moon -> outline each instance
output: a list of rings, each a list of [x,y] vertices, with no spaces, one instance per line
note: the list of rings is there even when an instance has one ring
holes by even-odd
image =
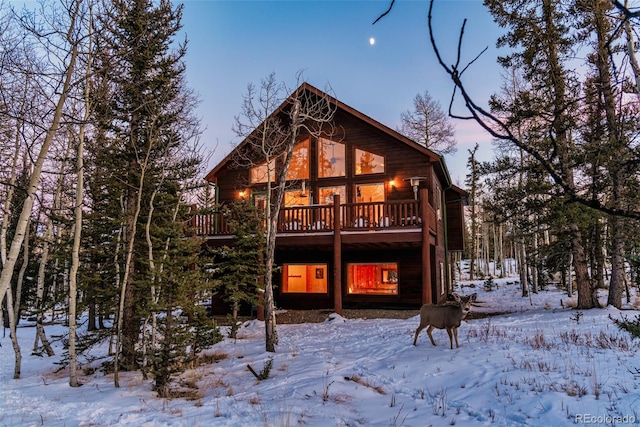
[[[375,43],[375,38],[373,37],[372,36],[369,40],[370,45],[372,45],[372,47]]]

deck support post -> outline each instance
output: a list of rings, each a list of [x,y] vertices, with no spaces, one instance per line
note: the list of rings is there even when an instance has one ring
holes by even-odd
[[[419,203],[420,201],[420,214],[422,226],[422,251],[421,249],[422,261],[421,277],[422,283],[422,304],[430,304],[434,302],[432,299],[431,269],[430,244],[430,228],[428,210],[428,189],[424,188],[420,190]]]
[[[337,314],[342,314],[342,285],[341,281],[342,275],[342,264],[341,245],[340,198],[340,194],[335,194],[333,200],[333,234],[334,237],[333,242],[333,253],[334,251],[333,266],[334,294],[334,309]]]

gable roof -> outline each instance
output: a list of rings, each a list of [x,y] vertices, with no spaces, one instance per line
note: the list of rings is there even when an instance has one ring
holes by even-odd
[[[393,138],[428,157],[432,163],[435,163],[440,166],[442,174],[448,185],[452,185],[452,181],[443,158],[434,152],[410,139],[396,131],[353,108],[347,105],[321,90],[306,82],[304,82],[269,116],[270,118],[281,113],[290,103],[295,97],[299,96],[302,92],[307,91],[318,96],[328,98],[332,104],[336,105],[338,109],[359,119],[369,125],[387,134]],[[216,174],[230,162],[235,152],[247,144],[250,137],[247,137],[237,146],[217,165],[204,177],[206,181],[214,182]]]

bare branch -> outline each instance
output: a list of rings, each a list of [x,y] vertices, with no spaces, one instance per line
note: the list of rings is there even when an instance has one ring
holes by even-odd
[[[381,19],[389,13],[392,9],[395,2],[395,0],[391,0],[391,2],[388,9],[375,20],[372,24],[373,25],[374,25]]]
[[[461,53],[462,36],[464,32],[464,23],[459,40],[456,65],[448,66],[443,59],[441,55],[435,40],[432,19],[433,0],[430,1],[428,20],[429,35],[434,52],[440,65],[450,77],[454,85],[454,89],[450,106],[450,113],[451,117],[468,120],[473,119],[494,138],[510,142],[530,155],[542,166],[552,179],[563,191],[570,202],[575,202],[604,213],[632,218],[640,219],[640,211],[611,207],[595,199],[585,197],[579,194],[575,186],[570,183],[556,168],[552,160],[533,147],[529,145],[512,133],[507,123],[477,104],[471,97],[462,81],[458,70]],[[453,103],[453,99],[458,91],[463,100],[470,116],[461,116],[454,114],[451,110]],[[464,67],[465,71],[470,64]]]
[[[612,0],[612,4],[621,12],[625,15],[626,19],[635,18],[640,17],[640,10],[636,11],[632,11],[626,6],[621,3],[617,0]]]

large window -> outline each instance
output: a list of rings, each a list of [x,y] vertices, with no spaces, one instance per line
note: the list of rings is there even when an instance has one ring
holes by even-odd
[[[323,138],[319,138],[318,143],[318,178],[335,177],[340,177],[345,176],[346,165],[345,154],[345,146],[344,144]]]
[[[308,191],[304,191],[300,189],[294,189],[290,190],[286,190],[284,196],[284,207],[300,206],[309,205],[310,203],[310,199],[308,196]]]
[[[362,184],[356,185],[355,190],[355,202],[359,203],[380,202],[385,200],[384,183],[371,183],[369,184]]]
[[[385,160],[383,156],[379,155],[360,149],[355,149],[355,175],[362,175],[380,173],[384,173],[385,169]]]
[[[288,180],[298,180],[309,179],[309,154],[310,140],[307,138],[294,146],[291,160],[286,178]],[[273,182],[275,179],[275,159],[271,159],[269,163],[270,167],[267,167],[267,162],[255,166],[250,169],[250,183],[254,184],[259,183],[267,183],[269,180]]]
[[[292,153],[292,157],[286,177],[287,180],[301,180],[309,178],[309,152],[310,140],[306,139],[295,145]]]
[[[274,181],[275,171],[274,172],[275,166],[274,161],[270,161],[270,168],[268,168],[266,162],[260,165],[255,166],[251,168],[250,173],[250,181],[252,184],[257,183],[267,183],[269,180]]]
[[[334,195],[339,195],[341,204],[347,203],[346,194],[346,186],[342,186],[322,187],[319,188],[319,197],[318,204],[333,204]]]
[[[282,268],[282,293],[327,293],[327,264],[284,264]]]
[[[398,295],[398,272],[397,263],[372,263],[354,264],[356,263],[347,265],[348,270],[347,275],[348,294]]]

